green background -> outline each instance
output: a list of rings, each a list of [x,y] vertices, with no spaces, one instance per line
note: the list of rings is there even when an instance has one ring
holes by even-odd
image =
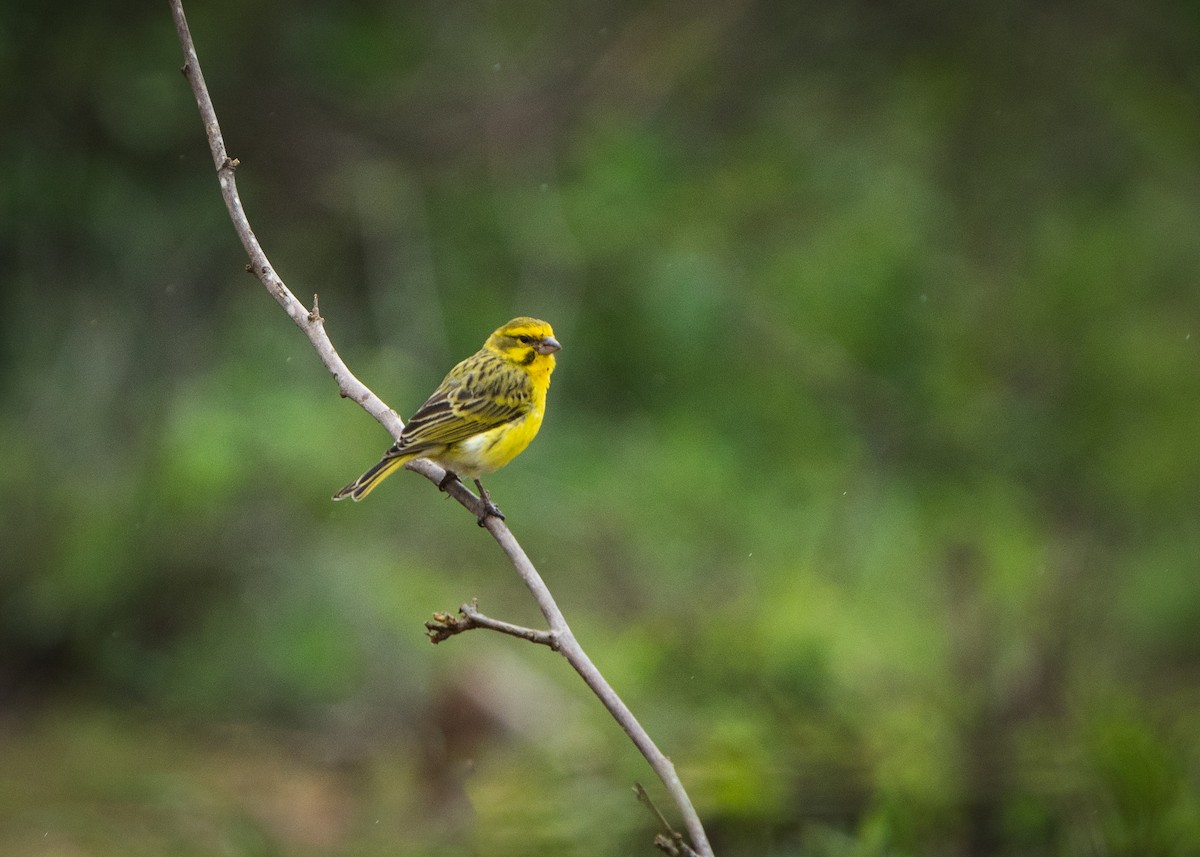
[[[404,416],[499,323],[518,313],[549,318],[564,345],[541,437],[488,485],[594,659],[678,767],[720,855],[1179,855],[1200,853],[1200,14],[1195,2],[469,2],[289,4],[211,0],[186,8],[251,220],[275,267],[302,301],[319,292],[329,335],[357,376]],[[470,515],[413,474],[398,474],[362,505],[328,500],[391,442],[329,379],[304,338],[252,276],[225,214],[166,4],[5,4],[0,14],[0,199],[0,853],[27,855],[651,855],[654,823],[629,790],[641,780],[671,819],[677,816],[643,761],[565,663],[544,649],[480,631],[430,647],[422,622],[476,595],[488,615],[537,625],[529,594]]]

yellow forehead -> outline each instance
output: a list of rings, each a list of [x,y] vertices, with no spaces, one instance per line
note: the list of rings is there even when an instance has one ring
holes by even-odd
[[[519,317],[511,320],[495,331],[495,335],[511,337],[528,336],[533,336],[538,338],[553,337],[553,331],[549,323],[542,320],[530,317]]]

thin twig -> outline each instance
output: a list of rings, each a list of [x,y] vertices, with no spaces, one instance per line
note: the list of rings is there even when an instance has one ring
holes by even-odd
[[[658,833],[654,839],[655,846],[671,857],[699,857],[683,840],[682,835],[673,828],[646,791],[640,783],[635,783],[634,790],[638,800],[652,813],[663,832]]]
[[[183,72],[192,88],[206,133],[222,193],[235,230],[249,258],[248,267],[306,336],[337,384],[341,395],[356,402],[397,439],[404,425],[400,417],[357,378],[338,355],[326,333],[315,295],[312,310],[305,308],[276,273],[251,228],[239,196],[234,175],[239,162],[228,155],[214,107],[210,98],[180,0],[169,0],[184,58]],[[504,522],[495,516],[486,516],[484,524],[511,561],[537,603],[550,628],[547,632],[525,629],[476,614],[463,616],[477,627],[485,627],[540,642],[558,650],[575,669],[633,741],[663,783],[683,817],[690,838],[700,857],[712,857],[712,850],[700,820],[671,762],[658,748],[579,645],[544,581]],[[445,486],[445,490],[479,519],[484,502],[456,480]],[[446,471],[426,459],[419,459],[404,465],[440,485]]]
[[[476,598],[469,603],[461,605],[457,616],[442,612],[434,612],[432,621],[425,623],[428,636],[432,644],[437,644],[457,634],[477,628],[483,628],[523,639],[533,643],[544,645],[552,649],[557,649],[557,640],[554,633],[516,625],[489,617],[478,611]]]
[[[670,857],[699,857],[699,855],[684,842],[681,834],[675,833],[671,836],[659,833],[654,836],[653,845]]]

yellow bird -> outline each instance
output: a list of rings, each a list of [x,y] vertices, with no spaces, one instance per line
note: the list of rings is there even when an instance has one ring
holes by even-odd
[[[504,518],[480,480],[481,475],[498,470],[522,452],[536,436],[542,424],[550,378],[556,363],[554,355],[561,347],[547,321],[519,316],[494,331],[479,351],[456,365],[407,423],[398,440],[375,465],[334,495],[334,501],[349,497],[357,501],[369,494],[385,477],[414,458],[428,458],[448,471],[440,486],[444,488],[461,474],[473,479],[486,506],[480,525],[488,514]]]

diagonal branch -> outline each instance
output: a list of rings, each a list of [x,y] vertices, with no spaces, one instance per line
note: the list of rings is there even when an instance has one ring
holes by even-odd
[[[549,625],[549,631],[535,631],[484,617],[471,605],[464,605],[463,621],[446,616],[453,624],[462,621],[548,645],[564,656],[635,744],[663,783],[682,816],[696,852],[703,857],[712,857],[713,853],[699,817],[672,764],[653,741],[577,642],[556,602],[528,556],[501,518],[484,515],[483,502],[457,480],[446,485],[444,489],[477,518],[484,518],[487,529],[511,561]],[[180,0],[169,0],[184,59],[182,71],[191,86],[204,125],[222,193],[235,231],[249,258],[247,270],[254,274],[306,336],[337,384],[341,395],[356,402],[397,439],[404,425],[400,417],[358,379],[339,356],[327,334],[315,298],[310,311],[294,295],[276,273],[251,228],[237,190],[235,172],[240,162],[228,155],[214,107],[210,98]],[[404,465],[437,485],[442,482],[446,471],[427,460],[419,459]]]

